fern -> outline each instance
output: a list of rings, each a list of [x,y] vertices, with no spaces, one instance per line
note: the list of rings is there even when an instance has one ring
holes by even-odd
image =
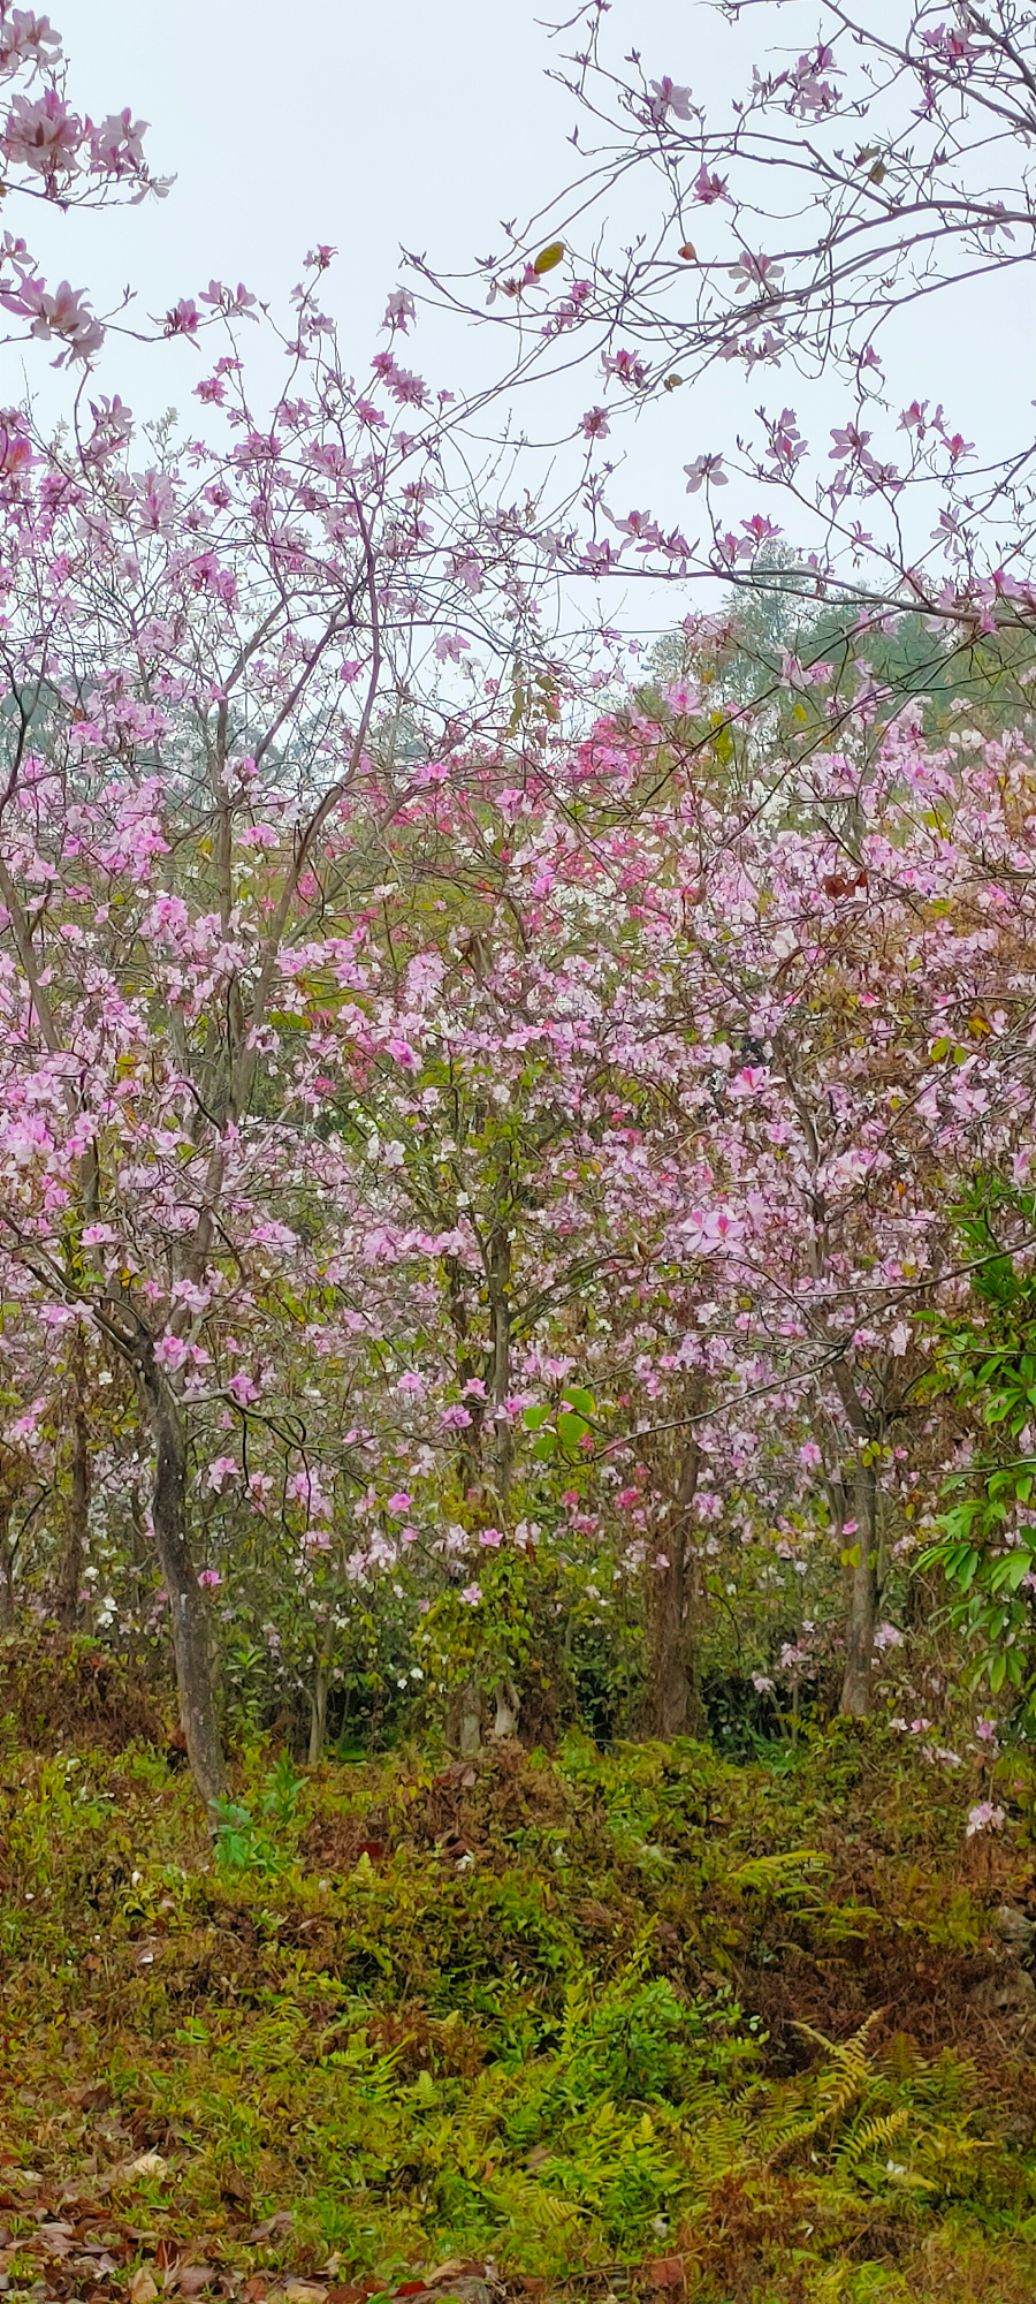
[[[766,1854],[751,1858],[727,1876],[727,1885],[739,1893],[750,1893],[762,1896],[784,1898],[802,1895],[809,1890],[809,1884],[830,1871],[830,1860],[819,1852],[809,1849],[794,1849]]]
[[[841,2129],[851,2109],[878,2079],[872,2059],[867,2052],[867,2042],[883,2011],[873,2011],[847,2042],[835,2043],[809,2025],[800,2022],[795,2028],[805,2037],[822,2046],[830,2060],[829,2067],[818,2074],[815,2082],[816,2100],[813,2111],[805,2118],[792,2123],[772,2145],[768,2164],[772,2167],[802,2146],[824,2135],[833,2136]]]
[[[904,2105],[885,2115],[858,2116],[836,2148],[834,2156],[836,2165],[843,2174],[853,2173],[869,2152],[878,2151],[887,2154],[912,2124],[912,2107]]]
[[[740,2107],[724,2105],[695,2119],[685,2143],[688,2163],[697,2188],[706,2193],[729,2179],[743,2174],[751,2167],[753,2156]]]

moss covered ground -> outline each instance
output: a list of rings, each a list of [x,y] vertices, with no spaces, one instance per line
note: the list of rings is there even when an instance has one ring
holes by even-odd
[[[735,2304],[1029,2304],[1036,2293],[1036,2020],[992,1925],[997,1905],[1026,1909],[1034,1871],[1022,1810],[1002,1841],[967,1840],[960,1780],[881,1733],[847,1726],[748,1766],[693,1743],[595,1748],[575,1738],[552,1757],[503,1746],[474,1763],[432,1763],[416,1753],[305,1772],[260,1746],[241,1756],[214,1846],[175,1758],[141,1741],[119,1750],[28,1751],[12,1730],[0,1756],[0,2290],[6,2300],[210,2295],[337,2304],[430,2288],[481,2304],[499,2292],[597,2299],[649,2293]]]

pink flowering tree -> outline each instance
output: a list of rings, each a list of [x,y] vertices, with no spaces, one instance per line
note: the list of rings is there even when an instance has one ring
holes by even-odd
[[[456,1572],[478,1604],[480,1531],[507,1532],[539,1502],[568,1512],[590,1554],[611,1536],[646,1575],[652,1714],[667,1734],[688,1723],[697,1617],[734,1537],[762,1569],[844,1559],[847,1583],[842,1702],[853,1713],[869,1709],[879,1598],[941,1438],[919,1393],[928,1311],[962,1286],[951,1204],[976,1164],[1007,1173],[1024,1152],[1033,1053],[1018,972],[1027,932],[1025,805],[1033,764],[1021,738],[990,739],[956,714],[943,744],[924,737],[919,710],[883,721],[869,690],[850,729],[836,680],[814,696],[812,743],[766,801],[730,782],[722,728],[684,682],[658,717],[630,711],[522,767],[510,749],[433,770],[392,832],[394,895],[364,926],[363,1014],[342,1115],[382,1221],[353,1249],[390,1278],[377,1333],[402,1338],[401,1304],[417,1319],[397,1386],[409,1405],[368,1499],[387,1565],[427,1534],[449,1493]],[[575,1384],[593,1403],[581,1432],[566,1395]],[[763,792],[771,729],[757,734]]]
[[[410,366],[414,296],[394,291],[374,357],[354,375],[325,304],[331,249],[314,249],[283,324],[218,280],[167,314],[163,334],[206,349],[190,427],[139,428],[121,400],[81,395],[73,434],[45,441],[24,410],[3,420],[0,603],[0,1281],[3,1303],[0,1565],[8,1606],[33,1527],[60,1519],[60,1612],[71,1615],[99,1502],[132,1495],[131,1525],[162,1581],[191,1767],[210,1805],[225,1780],[212,1629],[246,1583],[310,1702],[312,1756],[322,1748],[339,1628],[357,1589],[454,1628],[466,1738],[518,1725],[530,1635],[520,1574],[546,1529],[592,1586],[607,1563],[645,1598],[650,1725],[668,1735],[690,1726],[706,1611],[725,1597],[843,1587],[842,1707],[869,1710],[886,1569],[950,1443],[924,1377],[932,1311],[952,1309],[968,1283],[951,1211],[974,1171],[1026,1182],[1034,1048],[1027,990],[1035,769],[1027,743],[1028,451],[983,474],[945,412],[911,399],[890,416],[874,333],[884,306],[1004,259],[1027,214],[1028,34],[1011,23],[912,12],[897,46],[831,4],[819,48],[758,75],[728,121],[709,126],[684,84],[605,61],[602,7],[582,11],[570,86],[604,139],[582,193],[481,268],[509,373],[489,392],[454,398]],[[691,629],[677,676],[631,692],[614,635],[557,643],[546,606],[568,584],[626,574],[739,577],[844,595],[837,644],[814,622],[803,653],[777,642],[764,684],[724,686],[724,636]],[[680,479],[694,530],[622,504],[608,440],[623,416],[723,360],[764,377],[803,361],[842,377],[845,419],[812,445],[782,383],[739,448],[693,442]],[[10,189],[56,201],[147,190],[137,126],[73,115],[47,25],[0,7]],[[1011,712],[985,720],[943,696],[908,709],[875,649],[907,607],[938,655],[1013,642]],[[541,490],[508,438],[509,387],[581,365],[601,361],[570,477]],[[13,320],[88,363],[100,323],[9,241],[0,295]],[[618,177],[662,202],[651,236],[615,262],[585,219]],[[822,256],[765,221],[806,166],[826,222]],[[976,139],[990,119],[1019,179],[1010,199],[974,191]],[[280,386],[257,399],[248,339],[261,317],[280,363]],[[731,530],[722,493],[734,469],[760,500]],[[811,1654],[806,1626],[784,1645],[796,1674]],[[934,533],[918,546],[913,509],[931,502]]]
[[[323,468],[301,394],[267,432],[240,421],[240,371],[221,369],[235,451],[200,442],[139,472],[125,412],[104,406],[75,465],[39,451],[9,486],[7,773],[2,825],[4,1294],[22,1336],[7,1447],[43,1445],[55,1418],[52,1372],[75,1368],[81,1433],[113,1367],[137,1397],[142,1514],[167,1594],[191,1762],[210,1800],[222,1781],[209,1600],[238,1579],[291,1589],[319,1751],[342,1607],[386,1578],[462,1610],[503,1731],[521,1704],[491,1596],[538,1518],[564,1528],[589,1563],[612,1556],[644,1579],[653,1720],[669,1734],[686,1723],[709,1585],[827,1561],[849,1571],[844,1706],[868,1708],[884,1554],[928,1413],[915,1409],[926,1311],[962,1284],[949,1209],[969,1171],[1024,1162],[1033,1050],[1024,985],[1032,760],[1020,736],[991,739],[958,714],[941,744],[863,690],[850,726],[841,685],[813,683],[809,739],[772,781],[772,723],[741,724],[735,777],[728,720],[685,680],[650,712],[631,704],[575,740],[562,679],[531,721],[484,670],[466,710],[402,683],[397,656],[423,613],[436,668],[442,604],[453,645],[458,506],[438,562],[439,482],[421,491],[416,574],[378,447]]]
[[[344,371],[318,293],[330,252],[316,250],[283,337],[286,389],[261,419],[250,402],[237,337],[237,300],[212,288],[226,346],[197,388],[208,430],[186,441],[139,439],[120,401],[97,401],[75,446],[50,449],[14,416],[5,486],[4,666],[7,750],[0,789],[0,897],[4,906],[5,1160],[14,1184],[3,1213],[10,1298],[58,1331],[73,1320],[119,1356],[135,1382],[153,1456],[149,1522],[169,1604],[185,1734],[200,1789],[213,1799],[223,1774],[207,1618],[187,1531],[194,1421],[260,1426],[297,1458],[320,1450],[287,1407],[296,1379],[273,1352],[286,1289],[307,1310],[359,1188],[338,1141],[313,1127],[353,1015],[355,875],[378,874],[379,843],[426,773],[393,738],[403,712],[448,760],[459,734],[498,716],[493,660],[529,657],[539,555],[526,526],[500,497],[500,471],[476,474],[450,394],[437,395],[398,359],[411,308],[405,295],[390,300],[384,345],[360,380]],[[318,1547],[331,1483],[304,1460],[297,1498]],[[477,641],[482,678],[464,673]]]

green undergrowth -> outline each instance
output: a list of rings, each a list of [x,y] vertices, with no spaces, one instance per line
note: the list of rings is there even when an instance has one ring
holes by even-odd
[[[878,1733],[840,1730],[805,1747],[785,1769],[729,1765],[692,1742],[597,1750],[575,1738],[553,1759],[504,1747],[476,1762],[435,1766],[415,1754],[302,1774],[261,1748],[244,1756],[212,1846],[183,1775],[150,1747],[32,1757],[10,1741],[0,1767],[0,2204],[12,2247],[46,2204],[105,2202],[149,2263],[162,2248],[188,2248],[226,2264],[394,2284],[450,2258],[605,2296],[619,2269],[679,2256],[690,2294],[713,2304],[1009,2303],[1036,2293],[1036,2183],[1030,2039],[1018,2014],[983,2014],[975,1991],[994,1970],[989,1907],[1029,1896],[1030,1862],[1019,1835],[992,1855],[964,1840],[960,1783],[905,1765],[899,1745]]]

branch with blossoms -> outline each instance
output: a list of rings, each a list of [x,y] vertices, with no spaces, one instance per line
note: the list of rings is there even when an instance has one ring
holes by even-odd
[[[584,372],[595,403],[571,428],[596,457],[586,496],[608,523],[588,547],[583,566],[658,579],[716,576],[751,585],[758,553],[795,519],[797,580],[807,598],[818,581],[889,609],[922,612],[960,626],[1032,628],[1036,440],[1024,416],[1018,438],[978,454],[943,402],[916,390],[895,345],[882,349],[891,319],[911,308],[950,298],[967,328],[976,283],[1010,279],[1033,258],[1034,25],[1009,7],[898,0],[887,25],[825,0],[815,41],[799,55],[779,46],[786,22],[780,0],[753,0],[716,10],[731,23],[727,92],[706,104],[690,81],[616,45],[618,11],[591,2],[553,31],[565,52],[550,74],[573,101],[578,169],[568,184],[470,270],[451,273],[411,257],[420,293],[511,341],[522,388],[556,395]],[[775,379],[748,437],[696,447],[683,466],[691,496],[704,495],[709,534],[690,540],[665,512],[607,510],[615,470],[601,444],[654,401],[680,393],[693,427],[694,383],[725,364],[739,377]],[[717,491],[735,474],[743,496],[768,493],[734,528],[724,526]],[[818,382],[843,394],[840,420],[811,429],[808,409]],[[760,48],[746,85],[735,28],[758,32]]]
[[[76,109],[69,93],[67,67],[60,38],[47,18],[3,0],[0,6],[0,155],[4,173],[3,198],[20,203],[39,202],[65,210],[71,207],[99,208],[166,192],[168,183],[152,174],[144,154],[145,123],[135,119],[129,107],[98,120]],[[7,230],[0,244],[0,307],[23,325],[28,338],[58,346],[55,365],[92,360],[103,345],[105,329],[84,292],[64,281],[52,287],[41,274],[26,238]]]

